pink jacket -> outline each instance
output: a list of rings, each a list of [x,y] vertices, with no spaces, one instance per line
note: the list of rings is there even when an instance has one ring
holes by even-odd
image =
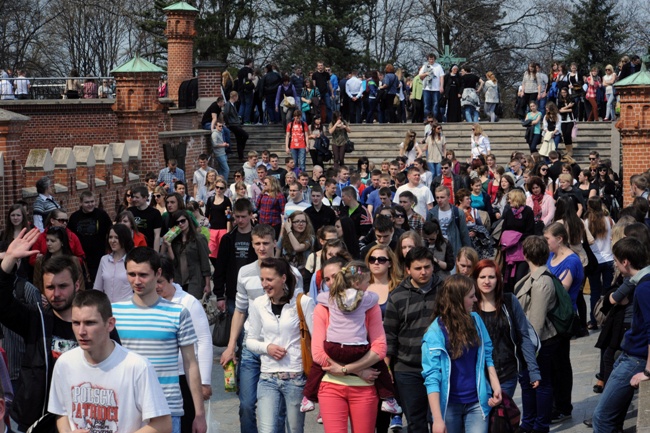
[[[325,352],[324,345],[326,338],[327,329],[329,325],[329,309],[322,305],[316,305],[313,316],[312,349],[312,355],[314,362],[322,366],[328,366],[328,356]],[[380,307],[377,304],[366,312],[366,327],[368,331],[368,341],[370,342],[371,350],[377,354],[381,360],[386,357],[387,349],[386,338],[383,326]]]
[[[542,211],[542,220],[545,226],[548,226],[553,220],[555,212],[555,201],[551,195],[545,193],[543,197],[541,205]],[[531,195],[526,200],[526,205],[533,209],[533,200]]]

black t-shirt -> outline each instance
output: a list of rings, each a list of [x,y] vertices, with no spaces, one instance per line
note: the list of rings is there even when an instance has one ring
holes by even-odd
[[[162,228],[162,218],[160,212],[156,209],[152,207],[148,207],[144,210],[140,210],[134,206],[127,209],[134,215],[134,216],[138,229],[145,237],[147,242],[147,246],[154,248],[154,239],[155,237],[154,230],[158,228]]]
[[[463,88],[471,88],[476,90],[477,86],[479,83],[480,79],[477,75],[469,73],[462,76],[462,84]]]
[[[498,318],[495,312],[482,312],[481,315],[486,326],[493,345],[493,350],[492,355],[496,371],[500,382],[514,378],[517,374],[517,360],[515,354],[515,348],[510,335],[510,327],[507,319],[503,313]]]
[[[72,323],[64,321],[54,314],[53,315],[53,323],[52,338],[51,351],[53,359],[57,359],[64,353],[72,349],[76,348],[78,344],[72,329]]]
[[[252,240],[251,236],[251,232],[247,233],[241,233],[237,230],[236,230],[233,237],[234,257],[234,269],[240,269],[244,266],[252,262],[251,258],[249,257],[249,253],[250,247]]]
[[[201,122],[201,126],[212,121],[212,114],[216,114],[216,115],[218,119],[222,111],[221,107],[220,107],[216,101],[215,100],[208,108],[204,113]]]
[[[270,176],[275,177],[280,183],[281,187],[285,187],[285,177],[287,173],[287,170],[281,167],[277,167],[279,168],[275,170],[272,170],[274,169],[268,170],[267,175]]]
[[[77,235],[83,248],[88,266],[92,270],[96,270],[99,266],[101,258],[107,252],[106,244],[109,231],[112,225],[112,221],[106,212],[96,207],[92,212],[86,213],[81,210],[74,212],[71,216],[68,224],[68,228]]]
[[[244,89],[244,85],[248,78],[249,74],[253,75],[254,72],[252,68],[245,66],[239,70],[237,75],[239,87],[239,91],[243,91]]]
[[[312,80],[314,80],[319,91],[324,98],[325,93],[329,93],[329,88],[328,83],[330,80],[331,75],[327,72],[314,72],[312,75]]]
[[[334,211],[328,206],[322,204],[320,211],[318,211],[313,207],[315,206],[311,206],[305,210],[305,214],[309,217],[315,232],[322,227],[326,225],[334,225],[336,219],[336,215]]]

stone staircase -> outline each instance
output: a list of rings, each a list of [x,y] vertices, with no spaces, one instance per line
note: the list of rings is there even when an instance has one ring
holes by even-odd
[[[350,139],[355,143],[355,152],[346,155],[346,164],[355,166],[359,157],[366,156],[377,165],[386,159],[391,160],[399,155],[399,146],[408,130],[413,129],[417,134],[418,142],[424,136],[424,125],[407,123],[408,124],[395,124],[351,125]],[[581,167],[589,166],[588,155],[591,150],[597,150],[603,158],[612,159],[614,169],[617,170],[619,163],[619,134],[611,122],[580,122],[578,136],[574,143],[574,157]],[[518,121],[504,120],[497,123],[480,123],[490,140],[492,153],[496,155],[498,165],[506,165],[512,152],[517,151],[528,153],[528,147],[524,138],[525,130]],[[283,165],[284,157],[288,156],[284,151],[285,134],[280,126],[263,125],[265,126],[247,126],[246,129],[250,136],[246,150],[256,150],[259,154],[264,148],[280,156],[280,165]],[[465,161],[470,155],[470,145],[471,123],[443,123],[443,132],[446,137],[449,149],[455,150],[458,161]],[[231,153],[231,171],[242,166]],[[307,154],[307,169],[311,171],[311,158]],[[565,148],[560,144],[560,151]]]

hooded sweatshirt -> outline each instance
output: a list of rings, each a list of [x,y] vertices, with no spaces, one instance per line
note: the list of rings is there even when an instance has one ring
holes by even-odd
[[[372,292],[364,292],[351,288],[349,288],[339,294],[338,299],[332,299],[329,292],[322,292],[317,296],[318,303],[328,308],[330,313],[330,320],[326,335],[327,341],[351,345],[368,344],[367,336],[368,332],[365,325],[367,311],[377,304],[379,298],[377,294]]]
[[[406,278],[400,285],[391,292],[387,303],[384,324],[387,342],[387,355],[395,362],[394,371],[413,372],[422,372],[421,354],[422,338],[431,324],[437,289],[442,282],[434,273],[430,284],[423,289],[414,287],[410,278]]]

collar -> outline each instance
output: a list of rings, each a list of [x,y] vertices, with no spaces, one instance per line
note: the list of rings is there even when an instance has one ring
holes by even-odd
[[[541,277],[543,273],[548,271],[548,269],[544,264],[542,267],[541,265],[538,269],[531,273],[531,278],[532,280],[536,280],[540,278]]]
[[[634,276],[630,278],[630,282],[631,282],[636,285],[637,284],[643,279],[646,275],[650,274],[650,266],[648,266],[638,271]]]

